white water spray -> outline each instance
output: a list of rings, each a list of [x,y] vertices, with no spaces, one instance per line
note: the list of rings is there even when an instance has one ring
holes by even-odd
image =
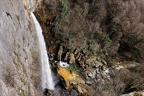
[[[53,81],[50,67],[49,60],[47,53],[46,47],[44,39],[42,32],[42,31],[41,27],[34,14],[31,12],[31,15],[34,22],[38,38],[39,47],[40,51],[40,60],[42,73],[41,76],[42,74],[41,79],[42,87],[43,91],[45,88],[52,90],[54,90],[54,82]]]
[[[59,64],[61,67],[69,67],[69,64],[66,62],[64,62],[60,61]]]

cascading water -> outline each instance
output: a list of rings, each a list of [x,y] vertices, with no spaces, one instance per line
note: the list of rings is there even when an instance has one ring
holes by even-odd
[[[34,22],[38,38],[39,47],[40,51],[40,56],[41,70],[42,70],[41,73],[42,71],[41,78],[41,82],[43,91],[45,88],[52,90],[54,90],[54,82],[53,81],[50,67],[49,60],[47,53],[46,47],[44,39],[42,32],[42,31],[41,27],[34,14],[31,12],[31,15]]]

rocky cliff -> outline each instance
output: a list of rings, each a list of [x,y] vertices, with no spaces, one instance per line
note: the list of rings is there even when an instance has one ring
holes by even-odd
[[[0,69],[0,96],[42,96],[42,92],[40,86],[40,68],[38,62],[38,50],[37,39],[34,25],[30,15],[30,11],[33,11],[41,25],[47,48],[50,59],[50,62],[54,70],[56,78],[60,78],[60,81],[55,79],[56,85],[56,90],[62,89],[57,93],[50,93],[47,89],[44,95],[61,96],[121,96],[119,95],[125,96],[125,94],[129,93],[140,96],[143,94],[144,86],[144,73],[143,71],[144,67],[143,63],[144,59],[144,17],[143,19],[144,11],[144,0],[41,0],[12,0],[14,1],[6,0],[1,0],[0,3]],[[65,62],[62,65],[56,62],[61,60]]]
[[[31,19],[28,7],[26,4],[29,3],[22,0],[1,0],[0,3],[0,96],[40,96],[38,89],[39,87],[39,73],[38,56],[37,41],[35,29],[32,19]]]

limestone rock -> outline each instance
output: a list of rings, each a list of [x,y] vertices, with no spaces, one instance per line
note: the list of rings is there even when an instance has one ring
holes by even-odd
[[[92,81],[86,81],[85,83],[89,85],[92,85]]]
[[[91,57],[86,59],[86,63],[88,64],[96,60],[96,58],[95,57]]]
[[[103,64],[101,62],[95,61],[95,65],[96,67],[103,66]]]
[[[59,47],[58,56],[57,54],[58,60],[62,61],[61,60],[61,59],[63,51],[63,46],[61,46]]]
[[[117,67],[122,66],[124,68],[133,68],[140,65],[139,63],[132,61],[124,61],[120,62],[114,62],[113,64],[114,66],[112,67]]]
[[[71,96],[78,96],[78,92],[76,90],[72,90],[71,92]]]
[[[90,91],[89,88],[90,90],[89,86],[88,86],[85,84],[78,84],[76,87],[77,91],[82,94],[88,93]]]
[[[74,64],[75,62],[75,58],[73,53],[70,53],[70,58],[69,62],[70,64]]]
[[[88,74],[89,77],[92,77],[93,75],[90,71]]]
[[[84,65],[84,60],[82,60],[79,62],[80,66],[82,66],[84,69],[85,63]]]
[[[88,91],[84,88],[80,86],[78,86],[78,89],[79,93],[87,93]]]
[[[74,54],[78,54],[79,50],[80,49],[76,49],[74,53]]]
[[[119,96],[144,96],[144,92],[132,92],[128,94],[123,94]]]
[[[29,4],[28,0],[11,0],[13,1],[7,0],[0,0],[0,91],[0,96],[18,96],[20,92],[22,96],[36,96],[37,93],[38,95],[38,91],[36,87],[38,81],[35,78],[39,75],[38,54],[38,44],[35,31],[35,27],[32,19],[29,13],[30,13],[28,6],[25,4]]]
[[[87,68],[85,72],[83,72],[83,75],[87,78],[85,79],[89,79],[93,77],[93,73],[92,73],[90,69],[90,72]]]
[[[81,60],[82,54],[78,53],[76,56],[76,60],[79,61]]]
[[[67,52],[64,59],[66,61],[68,61],[70,53],[71,52]]]

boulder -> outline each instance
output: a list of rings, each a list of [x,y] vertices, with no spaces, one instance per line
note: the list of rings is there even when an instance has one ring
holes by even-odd
[[[94,83],[91,81],[86,81],[85,83],[88,85],[92,85]]]
[[[79,63],[82,68],[84,68],[85,64],[84,65],[84,60],[81,60]]]
[[[83,79],[77,74],[73,71],[69,70],[66,68],[58,66],[57,71],[58,74],[64,79],[65,83],[65,88],[68,89],[71,83],[72,84],[76,84],[83,83],[84,84],[85,83]]]
[[[69,64],[74,64],[75,62],[75,58],[73,53],[70,53],[70,57]]]
[[[74,53],[74,54],[78,54],[79,50],[80,49],[76,49]]]
[[[76,90],[72,89],[71,94],[71,96],[78,96],[78,92]]]
[[[88,85],[84,84],[77,84],[79,85],[75,86],[76,89],[79,93],[87,95],[85,94],[89,92],[90,92],[90,87]]]
[[[89,91],[87,90],[81,86],[78,86],[77,89],[79,93],[87,93]]]
[[[63,51],[63,46],[61,46],[60,45],[59,50],[57,56],[59,61],[60,60],[61,62],[61,59]]]
[[[144,96],[144,92],[132,92],[128,94],[123,94],[119,96]]]
[[[81,56],[81,54],[79,52],[76,56],[76,60],[78,60]]]
[[[70,52],[67,52],[64,59],[66,61],[68,61],[70,54]]]
[[[127,68],[135,68],[135,67],[140,65],[141,64],[133,61],[122,61],[120,62],[113,62],[114,67],[113,65],[112,67],[116,68],[120,67]]]
[[[79,54],[79,57],[77,58],[77,61],[80,61],[82,57],[82,54]],[[78,55],[77,55],[78,56]]]
[[[91,57],[86,59],[86,63],[89,64],[95,61],[97,59],[95,57]]]

